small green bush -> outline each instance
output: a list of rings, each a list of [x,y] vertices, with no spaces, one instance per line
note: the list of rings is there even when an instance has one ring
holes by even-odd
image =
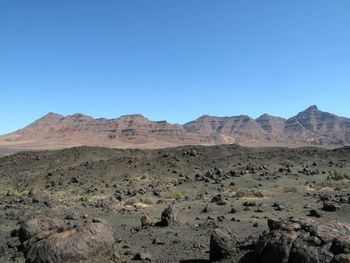
[[[178,191],[173,191],[171,194],[171,198],[176,200],[180,199],[183,195],[182,192]]]
[[[13,189],[9,189],[8,192],[10,192],[14,195],[19,197],[23,197],[28,196],[28,195],[30,191],[28,190]]]

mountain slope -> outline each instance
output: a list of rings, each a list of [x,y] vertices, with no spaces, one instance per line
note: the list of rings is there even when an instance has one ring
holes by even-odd
[[[273,135],[278,135],[283,134],[286,120],[284,118],[272,116],[267,114],[264,114],[255,120],[259,126],[265,130],[267,132]]]
[[[81,114],[77,114],[66,116],[54,113],[49,113],[23,129],[0,137],[0,148],[37,149],[61,148],[82,145],[127,148],[159,148],[191,144],[201,144],[205,145],[237,143],[244,145],[262,146],[301,146],[305,145],[328,146],[350,145],[350,119],[337,116],[333,114],[320,111],[316,106],[312,106],[292,117],[286,120],[282,118],[265,114],[254,120],[250,117],[245,115],[226,117],[219,117],[206,115],[183,125],[169,123],[165,121],[151,121],[139,114],[127,115],[114,119],[97,119]]]
[[[350,119],[342,117],[337,116],[333,114],[320,111],[315,105],[310,107],[304,111],[291,118],[286,121],[285,128],[285,135],[292,140],[296,141],[312,143],[318,145],[342,145],[350,143],[349,137],[350,127]]]
[[[228,141],[241,143],[244,142],[253,142],[257,141],[262,140],[267,136],[266,132],[257,124],[257,122],[248,116],[243,115],[239,116],[227,117],[218,117],[205,115],[201,117],[194,121],[188,123],[184,125],[185,130],[189,132],[197,132],[198,134],[210,136],[223,136]]]
[[[26,127],[13,133],[0,137],[0,141],[4,145],[28,148],[47,148],[59,148],[69,146],[87,145],[92,146],[123,147],[121,148],[137,146],[144,148],[152,148],[166,146],[174,146],[184,144],[199,144],[209,142],[210,139],[186,132],[181,125],[170,124],[165,121],[153,122],[141,115],[126,115],[116,119],[97,119],[81,114],[70,115],[65,117],[58,114],[50,113]]]

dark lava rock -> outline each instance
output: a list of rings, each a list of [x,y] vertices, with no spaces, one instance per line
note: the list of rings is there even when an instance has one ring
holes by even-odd
[[[227,203],[225,200],[221,200],[215,203],[219,206],[223,206],[228,204]]]
[[[237,245],[238,244],[237,237],[236,235],[232,234],[220,229],[214,229],[211,234],[210,241],[210,260],[213,261],[232,260],[236,257]]]
[[[344,224],[332,221],[326,222],[319,222],[309,219],[290,218],[287,220],[278,219],[280,220],[269,219],[268,224],[270,231],[269,233],[265,232],[260,236],[257,242],[251,244],[252,251],[245,254],[243,262],[248,263],[258,262],[265,263],[273,262],[276,263],[310,263],[325,263],[348,262],[350,245],[350,224]]]
[[[225,220],[225,216],[219,216],[217,217],[218,221],[220,221],[221,222]]]
[[[78,183],[79,181],[77,177],[72,177],[71,180],[72,183]]]
[[[23,251],[26,256],[26,263],[68,262],[75,262],[86,261],[103,262],[107,258],[112,258],[114,255],[114,244],[113,229],[111,225],[102,219],[85,220],[77,222],[72,228],[64,225],[62,220],[55,218],[50,218],[43,217],[32,219],[22,223],[18,232],[19,239],[22,243]]]
[[[156,224],[159,226],[168,226],[172,224],[174,224],[178,222],[178,218],[176,210],[171,206],[170,206],[166,208],[165,208],[162,213],[161,216],[161,221],[158,223]]]
[[[230,208],[232,209],[228,212],[232,214],[238,213],[236,212],[238,211],[234,208]]]
[[[313,209],[309,211],[309,216],[319,218],[323,215],[317,210]]]
[[[334,263],[350,263],[350,254],[340,254],[335,256],[333,261],[331,262]]]
[[[211,212],[211,210],[208,206],[207,204],[202,210],[202,211],[200,212],[205,213]]]
[[[249,207],[256,206],[256,203],[254,202],[249,201],[245,201],[242,205],[246,207]]]
[[[219,194],[215,196],[211,199],[211,202],[216,203],[223,201],[223,199],[221,195]]]
[[[326,211],[330,212],[334,212],[336,211],[338,207],[334,204],[326,202],[324,202],[323,205],[323,210]]]
[[[151,261],[152,259],[152,255],[148,252],[139,252],[134,256],[133,260],[140,260]]]

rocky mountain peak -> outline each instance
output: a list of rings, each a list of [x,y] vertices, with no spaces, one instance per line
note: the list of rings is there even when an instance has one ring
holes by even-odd
[[[37,120],[55,120],[63,118],[64,116],[60,114],[52,112],[49,112],[49,113],[45,115],[39,119]]]
[[[247,115],[242,115],[227,117],[204,115],[195,120],[183,125],[171,124],[165,121],[152,121],[140,114],[125,115],[114,119],[95,118],[79,113],[66,116],[51,112],[26,127],[11,134],[0,136],[0,146],[6,147],[19,146],[26,148],[65,147],[80,145],[87,145],[117,147],[161,148],[165,147],[192,144],[214,144],[237,143],[252,146],[273,146],[277,145],[290,146],[319,145],[350,145],[350,119],[337,116],[333,114],[320,111],[315,104],[295,116],[288,119],[270,115],[266,113],[254,120]]]
[[[313,105],[309,107],[303,112],[312,112],[319,111],[318,107],[315,105]]]

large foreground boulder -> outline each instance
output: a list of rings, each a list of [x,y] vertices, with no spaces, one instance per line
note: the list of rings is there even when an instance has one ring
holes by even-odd
[[[225,260],[234,260],[237,253],[237,248],[238,240],[236,235],[227,231],[220,229],[214,229],[211,234],[210,241],[210,260],[213,262]]]
[[[19,238],[22,243],[26,258],[26,262],[30,263],[81,262],[109,262],[114,256],[114,244],[113,229],[111,225],[102,219],[98,219],[75,221],[70,225],[65,225],[63,221],[59,219],[55,219],[44,217],[29,220],[22,223],[19,230]]]
[[[290,218],[286,220],[280,219],[268,219],[268,224],[270,231],[264,232],[257,238],[249,239],[239,242],[236,236],[222,230],[217,229],[212,232],[210,240],[210,261],[217,262],[262,263],[350,263],[350,225],[332,221],[326,221],[322,222],[309,219]]]
[[[336,222],[318,222],[308,219],[291,218],[287,220],[280,220],[269,219],[268,224],[270,231],[261,235],[254,247],[253,251],[249,252],[249,257],[245,257],[245,259],[240,262],[251,263],[327,263],[350,262],[350,225]]]

